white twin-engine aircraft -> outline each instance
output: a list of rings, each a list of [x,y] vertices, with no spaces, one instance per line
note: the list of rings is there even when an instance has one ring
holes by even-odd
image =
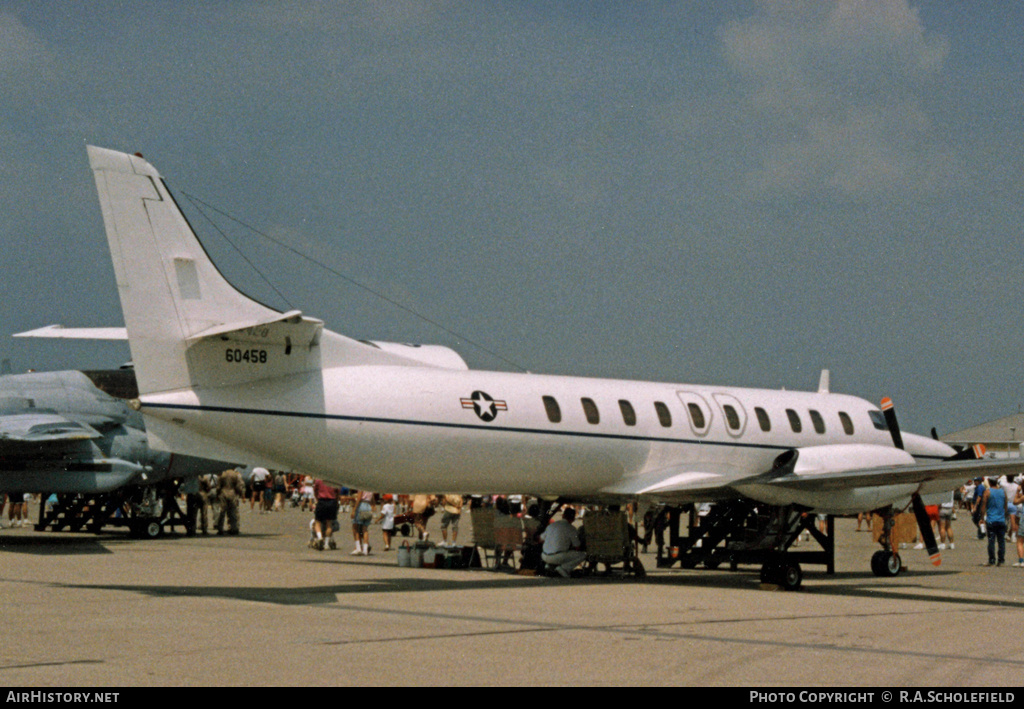
[[[282,313],[250,299],[227,282],[211,262],[157,171],[141,157],[89,146],[88,151],[97,186],[140,392],[139,400],[151,446],[179,453],[298,470],[354,487],[398,493],[522,493],[570,501],[678,503],[745,498],[764,504],[837,514],[904,506],[921,494],[951,490],[970,477],[1019,472],[1021,464],[983,460],[951,460],[958,452],[937,440],[899,432],[878,407],[862,399],[830,392],[826,373],[816,393],[527,374],[471,370],[457,353],[447,348],[354,340],[327,330],[323,322],[296,311]]]

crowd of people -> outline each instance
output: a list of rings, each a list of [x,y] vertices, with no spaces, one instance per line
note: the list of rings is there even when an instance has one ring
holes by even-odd
[[[977,478],[966,483],[961,490],[961,507],[970,511],[979,539],[987,539],[987,563],[991,566],[1002,566],[1006,561],[1006,543],[1015,541],[1017,560],[1012,566],[1024,568],[1024,538],[1022,538],[1021,519],[1024,512],[1024,475],[1010,480],[1004,476],[999,478]]]
[[[493,507],[496,514],[521,518],[524,535],[521,551],[525,562],[530,554],[566,576],[585,559],[579,532],[573,524],[578,510],[568,506],[557,522],[524,496],[396,495],[346,489],[309,476],[284,474],[257,467],[246,480],[238,469],[228,469],[218,475],[205,475],[183,481],[179,491],[185,497],[190,534],[239,534],[239,506],[248,501],[250,511],[268,514],[290,507],[311,512],[309,546],[319,550],[336,549],[341,517],[348,516],[352,534],[352,555],[369,555],[373,549],[370,526],[380,525],[383,552],[392,550],[399,530],[415,535],[418,541],[429,541],[428,520],[440,513],[440,547],[457,546],[464,508]],[[1021,518],[1024,511],[1024,475],[1014,479],[978,478],[968,481],[940,505],[928,509],[941,550],[956,548],[952,523],[958,511],[970,514],[979,540],[987,539],[987,565],[1000,566],[1006,563],[1006,543],[1015,543],[1017,560],[1012,566],[1024,568],[1024,531]],[[0,528],[6,506],[8,527],[30,526],[27,507],[31,496],[20,492],[0,493]],[[508,563],[509,550],[499,563]],[[858,532],[865,516],[858,516]]]
[[[532,542],[543,561],[565,576],[582,561],[581,542],[573,524],[578,510],[569,507],[559,522],[546,518],[522,496],[395,495],[345,489],[308,476],[284,475],[257,468],[249,479],[244,492],[236,488],[235,496],[249,500],[251,510],[269,513],[291,506],[314,513],[310,525],[310,546],[320,550],[338,548],[336,536],[342,526],[338,518],[347,515],[351,525],[354,555],[370,555],[374,546],[370,538],[370,526],[380,525],[383,552],[393,550],[396,532],[403,526],[420,541],[429,540],[427,523],[434,514],[440,514],[440,546],[455,546],[458,542],[460,522],[465,507],[494,507],[497,514],[513,515],[522,519],[525,538],[523,554],[528,554]],[[1017,561],[1012,566],[1024,568],[1024,532],[1021,528],[1021,516],[1024,511],[1024,488],[1021,477],[1011,480],[1004,478],[970,480],[940,505],[930,506],[929,510],[940,549],[956,549],[952,523],[958,511],[970,513],[980,539],[987,539],[987,565],[1001,566],[1006,562],[1006,544],[1016,542]],[[237,533],[237,512],[232,527],[229,507],[219,515],[229,520],[229,529]],[[220,497],[217,481],[206,484],[211,497]],[[858,517],[858,532],[862,521],[867,515]]]
[[[410,535],[414,530],[416,541],[429,541],[428,521],[436,514],[440,514],[440,547],[457,547],[461,520],[465,508],[492,507],[497,514],[520,519],[523,532],[521,544],[508,545],[498,563],[507,563],[513,552],[513,546],[528,558],[531,542],[537,546],[539,556],[573,554],[544,560],[557,565],[565,576],[586,557],[580,550],[582,543],[577,533],[571,533],[563,526],[570,526],[575,514],[574,508],[567,508],[563,518],[564,524],[546,524],[536,504],[524,510],[524,498],[520,496],[404,495],[378,494],[367,491],[347,490],[315,479],[312,485],[315,502],[311,531],[310,546],[319,550],[336,549],[335,533],[340,530],[339,517],[347,513],[351,521],[354,547],[350,553],[354,555],[369,555],[372,550],[369,534],[370,524],[380,524],[384,551],[391,551],[398,524],[405,525]],[[555,529],[548,537],[546,531]]]

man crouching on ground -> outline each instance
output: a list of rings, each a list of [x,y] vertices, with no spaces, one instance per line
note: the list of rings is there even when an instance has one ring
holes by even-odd
[[[572,524],[577,514],[573,508],[569,507],[564,510],[562,520],[551,524],[540,536],[543,543],[541,559],[547,564],[555,566],[558,574],[563,577],[568,578],[573,570],[586,559],[586,553],[581,550],[581,542],[578,530]]]

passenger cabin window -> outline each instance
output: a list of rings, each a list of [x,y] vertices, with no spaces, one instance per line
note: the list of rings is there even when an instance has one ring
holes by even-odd
[[[587,421],[592,424],[598,424],[600,420],[599,411],[594,401],[589,398],[582,398],[581,401],[582,405]]]
[[[547,416],[550,422],[555,423],[561,423],[562,417],[559,404],[555,398],[551,396],[544,396],[543,401]]]
[[[888,425],[881,411],[875,410],[868,411],[868,413],[874,427],[879,430],[884,431],[888,431],[889,429]]]
[[[723,405],[723,409],[728,427],[732,430],[738,430],[740,427],[740,419],[734,407],[728,404]]]
[[[844,412],[839,412],[839,416],[844,432],[848,435],[854,435],[854,426],[852,420],[848,414]]]
[[[688,403],[688,409],[694,428],[700,430],[705,428],[705,418],[703,413],[699,406],[695,403]]]
[[[826,430],[824,420],[818,411],[814,410],[809,410],[809,412],[813,427],[818,434],[824,434]]]
[[[635,411],[630,402],[626,400],[619,400],[619,405],[624,422],[628,426],[635,426],[637,421]]]
[[[662,426],[668,428],[672,426],[672,420],[671,413],[666,404],[656,401],[654,404],[659,421]]]
[[[786,414],[790,424],[791,428],[794,433],[800,433],[802,430],[802,422],[797,412],[791,409],[786,409]]]
[[[763,432],[770,432],[771,428],[771,421],[766,411],[760,407],[755,407],[755,414],[759,423],[760,427]]]

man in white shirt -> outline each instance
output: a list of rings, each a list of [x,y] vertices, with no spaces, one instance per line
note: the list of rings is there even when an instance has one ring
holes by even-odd
[[[575,519],[576,513],[573,508],[567,507],[563,513],[563,520],[550,524],[540,536],[543,543],[541,558],[544,562],[555,566],[557,573],[563,577],[568,578],[573,570],[586,559],[586,553],[579,549],[582,545],[578,530],[571,524]]]

